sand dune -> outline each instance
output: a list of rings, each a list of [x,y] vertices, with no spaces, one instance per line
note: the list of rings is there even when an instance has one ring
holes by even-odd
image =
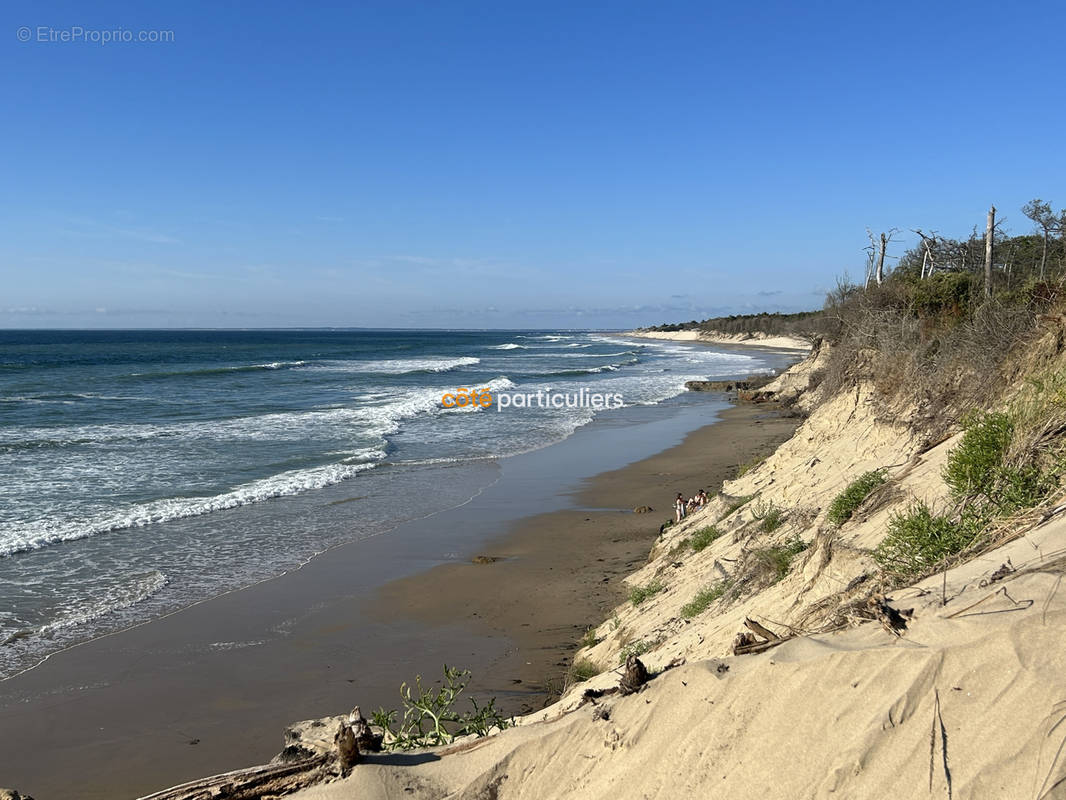
[[[848,604],[868,597],[878,574],[869,552],[884,536],[890,514],[919,499],[936,505],[946,498],[940,472],[957,436],[931,447],[905,424],[888,421],[876,412],[873,387],[859,388],[815,403],[811,392],[799,402],[814,409],[794,437],[742,478],[724,483],[723,496],[661,537],[647,565],[626,580],[635,587],[660,582],[665,588],[638,606],[625,603],[595,632],[599,641],[578,656],[604,666],[604,673],[572,689],[558,704],[493,737],[424,756],[371,756],[344,781],[304,790],[298,798],[323,800],[404,796],[489,798],[874,797],[1034,798],[1066,796],[1066,682],[1066,593],[1059,590],[1066,559],[1066,518],[1019,522],[1026,534],[972,561],[887,596],[892,607],[915,610],[908,629],[898,638]],[[828,504],[858,473],[887,468],[890,484],[839,530],[823,524]],[[753,550],[798,538],[808,546],[784,579],[759,587],[745,570]],[[583,693],[617,686],[620,659],[637,643],[650,670],[662,672],[637,695],[588,700]],[[791,640],[758,655],[731,656],[731,643],[749,617]],[[747,591],[726,595],[689,621],[680,612],[698,591],[723,580],[748,581]],[[815,353],[770,387],[797,400],[825,353]],[[695,554],[684,543],[691,534],[713,522],[723,535]],[[770,533],[759,533],[760,519],[774,506],[784,512],[784,525]],[[730,498],[755,497],[730,514]]]

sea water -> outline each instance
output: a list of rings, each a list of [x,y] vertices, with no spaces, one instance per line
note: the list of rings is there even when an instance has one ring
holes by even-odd
[[[783,356],[578,331],[0,331],[0,678],[30,667],[51,652],[285,572],[339,543],[386,533],[400,523],[468,502],[497,477],[500,459],[560,441],[599,415],[619,413],[611,408],[445,406],[441,397],[462,387],[506,391],[620,395],[625,407],[659,404],[682,393],[687,380],[740,376],[780,366]]]

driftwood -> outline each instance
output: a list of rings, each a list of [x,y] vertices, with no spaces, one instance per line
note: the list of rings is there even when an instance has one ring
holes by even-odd
[[[140,800],[213,800],[220,797],[229,800],[258,800],[265,795],[280,795],[292,792],[318,782],[329,775],[328,765],[331,760],[328,756],[323,755],[288,764],[272,764],[242,769],[190,782],[140,798]]]
[[[868,609],[879,622],[886,632],[898,637],[902,636],[908,627],[908,622],[913,616],[913,609],[898,610],[888,605],[883,595],[875,595],[870,597],[867,603]]]
[[[296,723],[285,730],[285,748],[270,764],[251,767],[189,782],[140,798],[140,800],[213,800],[220,797],[229,800],[253,800],[284,795],[333,777],[346,776],[364,753],[381,750],[382,736],[374,732],[356,706],[349,715]]]
[[[782,637],[775,633],[756,621],[746,617],[744,624],[750,630],[738,633],[733,642],[733,655],[740,655],[760,653],[770,649],[788,640],[791,636]]]

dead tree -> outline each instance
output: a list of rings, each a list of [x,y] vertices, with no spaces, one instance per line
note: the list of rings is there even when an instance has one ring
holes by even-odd
[[[881,232],[880,237],[880,241],[879,256],[877,266],[876,281],[879,286],[883,283],[884,273],[884,263],[887,246],[887,240],[885,232]]]
[[[937,242],[937,235],[935,231],[928,235],[920,229],[913,229],[913,232],[917,234],[922,240],[924,252],[920,278],[924,280],[927,276],[927,264],[928,266],[928,276],[931,277],[935,268],[935,262],[932,252]]]
[[[993,250],[993,243],[995,224],[995,216],[996,210],[993,205],[988,212],[985,236],[985,260],[984,264],[985,286],[985,295],[987,299],[991,297],[992,272]]]
[[[1038,226],[1042,233],[1042,253],[1040,265],[1040,279],[1044,280],[1048,251],[1050,234],[1058,227],[1056,218],[1049,203],[1044,202],[1037,198],[1022,206],[1022,212]]]
[[[871,245],[866,249],[868,253],[866,287],[869,283],[870,273],[873,272],[877,285],[882,285],[884,278],[884,263],[886,258],[887,244],[892,241],[895,234],[899,232],[899,228],[892,228],[886,233],[882,232],[876,240],[871,230],[867,227],[867,234]],[[876,269],[874,266],[876,258]]]

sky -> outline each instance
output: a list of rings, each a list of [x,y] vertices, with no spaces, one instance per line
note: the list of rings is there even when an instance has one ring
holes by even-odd
[[[0,328],[270,327],[623,328],[725,314],[816,309],[840,275],[862,278],[866,229],[919,228],[964,237],[994,203],[1015,234],[1031,229],[1019,208],[1035,196],[1066,206],[1066,113],[1062,40],[1066,11],[1062,3],[651,2],[409,2],[7,2],[0,15]],[[892,243],[897,256],[914,236]]]

